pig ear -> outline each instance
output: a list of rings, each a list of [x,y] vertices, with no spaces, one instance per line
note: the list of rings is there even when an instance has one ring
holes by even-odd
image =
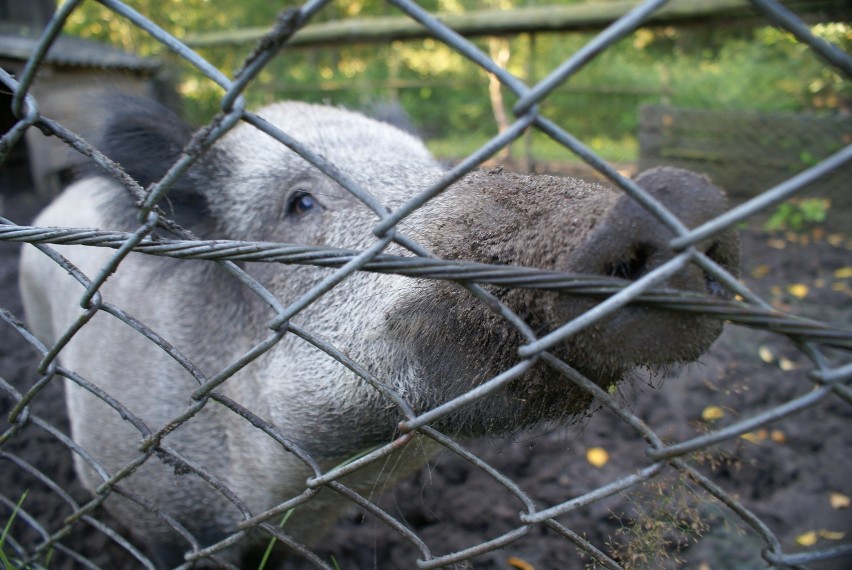
[[[112,101],[113,115],[104,128],[100,149],[112,160],[120,164],[125,171],[144,188],[161,179],[180,156],[182,150],[192,137],[193,129],[168,108],[149,100],[121,97]],[[211,220],[209,205],[205,191],[209,184],[208,175],[213,169],[207,167],[214,158],[209,154],[204,156],[176,181],[160,205],[165,212],[183,226],[205,234]]]

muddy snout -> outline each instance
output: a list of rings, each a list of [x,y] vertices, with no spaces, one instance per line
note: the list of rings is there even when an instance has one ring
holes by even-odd
[[[667,246],[675,236],[674,232],[627,195],[622,195],[602,217],[578,249],[575,258],[568,263],[574,271],[635,281],[672,259],[676,253]],[[727,205],[726,196],[705,177],[688,171],[672,168],[657,168],[643,172],[635,181],[661,203],[688,228],[694,228],[723,213]],[[667,287],[728,298],[731,294],[714,279],[695,264],[690,264],[663,284]],[[733,274],[738,276],[739,250],[737,236],[733,231],[727,231],[695,247]]]
[[[440,226],[434,250],[445,258],[550,269],[573,273],[611,277],[635,281],[670,260],[676,253],[667,245],[676,235],[627,195],[608,187],[573,179],[483,172],[468,176],[454,196],[454,216]],[[718,320],[631,304],[574,335],[551,351],[601,383],[616,381],[635,366],[655,366],[694,360],[717,338],[723,326]],[[727,202],[722,192],[703,176],[673,168],[657,168],[641,174],[636,181],[675,215],[686,227],[693,228],[725,211]],[[601,301],[588,297],[519,289],[494,290],[497,296],[528,323],[539,337],[567,323]],[[697,265],[690,263],[661,286],[704,294],[727,296],[725,289]],[[728,231],[697,247],[734,275],[738,274],[739,249],[735,233]],[[480,315],[479,329],[488,317],[476,311],[466,312],[467,302],[460,300],[452,311],[456,320],[470,314]]]
[[[635,281],[677,255],[667,245],[675,235],[626,195],[609,187],[576,179],[547,176],[528,176],[494,171],[472,173],[412,217],[412,226],[431,228],[422,233],[433,252],[444,258],[620,278]],[[409,295],[387,318],[387,331],[417,359],[429,390],[422,398],[421,409],[454,397],[516,365],[521,357],[518,351],[528,341],[492,309],[455,284],[436,282]],[[658,368],[697,359],[719,335],[723,326],[718,320],[631,303],[550,347],[547,351],[603,387],[618,382],[639,367]],[[505,433],[517,428],[564,419],[587,409],[591,396],[570,382],[546,362],[538,361],[521,377],[475,405],[443,421],[458,434]],[[724,195],[705,178],[679,169],[661,168],[646,172],[636,180],[690,229],[722,213],[726,208]],[[601,299],[535,289],[488,287],[490,293],[524,321],[539,339],[599,304]],[[723,288],[693,263],[662,285],[703,294],[723,295]],[[717,263],[736,276],[739,253],[735,234],[726,232],[699,246]]]
[[[594,326],[575,341],[586,349],[598,351],[609,361],[626,360],[628,364],[653,366],[690,361],[699,357],[721,333],[723,323],[718,320],[642,306],[630,306]],[[565,263],[571,271],[635,281],[671,260],[676,254],[668,245],[675,233],[627,195],[620,195]],[[705,177],[688,171],[672,168],[655,168],[639,175],[635,181],[660,202],[688,228],[694,228],[723,213],[728,205],[724,194]],[[732,295],[715,277],[694,263],[689,263],[660,286],[724,298]],[[737,235],[732,231],[726,231],[695,247],[734,276],[739,274],[739,247]],[[562,319],[574,318],[586,303],[561,295],[557,311]],[[609,354],[615,347],[619,354]]]

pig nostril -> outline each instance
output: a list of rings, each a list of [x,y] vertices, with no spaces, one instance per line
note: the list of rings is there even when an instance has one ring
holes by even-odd
[[[646,247],[639,247],[633,251],[629,257],[617,261],[608,265],[604,269],[604,274],[609,276],[632,281],[636,280],[644,274],[648,264],[649,254]]]
[[[732,297],[731,293],[719,280],[719,279],[709,272],[704,272],[705,285],[707,293],[713,296],[721,297],[726,299]],[[730,259],[726,256],[723,248],[718,242],[714,242],[705,250],[705,255],[715,263],[726,269],[730,267]]]
[[[706,292],[710,295],[727,299],[731,297],[731,295],[727,288],[723,286],[721,282],[714,276],[708,272],[704,272]]]
[[[718,242],[715,242],[709,246],[705,252],[705,255],[712,260],[717,263],[724,261],[720,259],[720,247]]]

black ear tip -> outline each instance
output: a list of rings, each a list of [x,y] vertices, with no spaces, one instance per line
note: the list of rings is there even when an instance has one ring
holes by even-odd
[[[131,177],[144,187],[161,178],[178,158],[182,149],[191,139],[192,129],[171,110],[155,101],[124,96],[115,96],[110,101],[111,116],[104,126],[99,147],[110,159],[120,164]]]
[[[97,147],[109,158],[120,165],[128,175],[144,188],[162,179],[179,159],[183,149],[191,140],[194,130],[172,110],[152,100],[120,95],[107,98],[111,115],[102,128],[102,133]],[[176,180],[161,204],[164,210],[180,224],[195,230],[208,227],[210,215],[205,190],[214,169],[208,167],[209,163],[217,162],[215,149],[211,149]]]

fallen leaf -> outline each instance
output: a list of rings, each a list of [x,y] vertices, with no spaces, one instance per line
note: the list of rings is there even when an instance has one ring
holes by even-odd
[[[788,285],[787,290],[790,294],[797,298],[801,299],[807,296],[809,289],[807,285],[800,283]]]
[[[758,354],[761,360],[766,363],[770,363],[774,361],[774,356],[770,348],[764,345],[759,347]]]
[[[767,244],[771,247],[775,249],[784,249],[786,246],[786,242],[783,240],[775,238],[767,240]]]
[[[507,559],[507,562],[510,566],[519,570],[535,570],[534,566],[530,563],[524,560],[517,557],[512,556]]]
[[[701,416],[704,421],[715,421],[720,419],[724,417],[725,413],[723,409],[717,406],[708,406],[702,411]]]
[[[837,247],[844,243],[845,238],[843,234],[836,233],[832,234],[829,234],[826,240],[832,245]]]
[[[769,265],[761,264],[763,265],[758,265],[754,267],[751,271],[751,276],[756,279],[764,278],[770,271]]]
[[[850,504],[850,497],[841,493],[837,492],[830,492],[829,495],[829,501],[832,508],[837,509],[842,509],[849,508]]]
[[[820,529],[818,532],[819,537],[824,539],[831,540],[842,540],[845,536],[845,532],[839,531],[831,531],[824,529]]]
[[[587,450],[586,455],[587,461],[592,465],[599,468],[603,467],[609,460],[609,455],[607,451],[600,447],[592,447]]]
[[[848,267],[843,267],[835,270],[833,274],[835,278],[840,279],[852,278],[852,267],[846,266]]]
[[[825,236],[825,232],[822,228],[816,227],[811,230],[811,234],[814,240],[818,241],[822,240]]]
[[[801,546],[812,546],[816,544],[818,537],[816,531],[810,531],[800,535],[796,537],[795,542]]]
[[[770,437],[773,442],[780,444],[786,443],[786,435],[783,431],[779,430],[772,430],[770,433]]]
[[[826,280],[822,278],[818,278],[814,280],[814,286],[817,288],[824,288],[826,284]]]
[[[767,438],[768,433],[766,429],[761,429],[754,432],[748,432],[741,435],[740,438],[744,439],[750,442],[755,444],[759,443],[763,441]]]

